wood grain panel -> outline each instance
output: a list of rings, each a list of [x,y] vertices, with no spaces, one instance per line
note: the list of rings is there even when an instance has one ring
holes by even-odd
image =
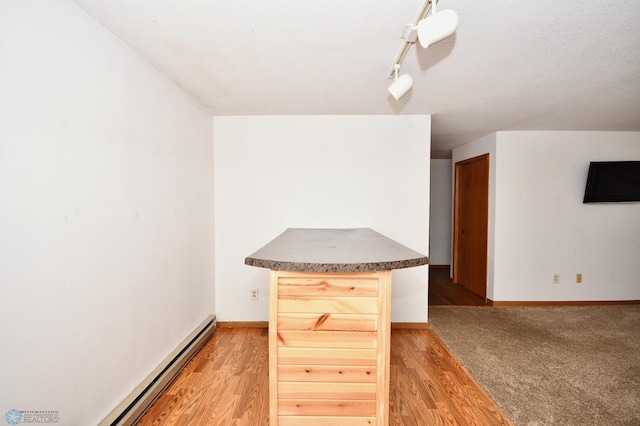
[[[283,365],[278,367],[278,379],[282,381],[315,382],[359,382],[376,383],[376,367],[352,366],[337,366],[315,365]]]
[[[273,333],[278,341],[276,347],[270,346],[270,358],[277,359],[276,371],[270,373],[270,384],[277,383],[276,391],[271,387],[272,399],[278,400],[271,403],[270,423],[280,424],[281,416],[320,416],[325,418],[316,424],[344,426],[341,416],[366,416],[364,424],[369,424],[372,417],[384,420],[385,409],[379,406],[388,406],[388,394],[378,388],[385,382],[385,374],[379,368],[388,368],[388,348],[381,350],[379,344],[388,344],[389,320],[387,302],[380,299],[390,296],[390,272],[347,274],[301,274],[278,271],[271,271],[271,284],[277,283],[271,294],[270,307],[277,320],[270,323],[270,344],[273,344]],[[303,404],[303,400],[323,401],[321,404]],[[365,412],[362,404],[355,406],[353,401],[367,401]],[[303,418],[289,423],[308,424]],[[287,409],[283,404],[288,400],[295,400]],[[385,286],[381,289],[380,280]],[[326,416],[339,416],[332,419]]]
[[[269,339],[269,350],[268,354],[269,368],[269,395],[273,396],[277,395],[277,376],[278,360],[277,355],[278,335],[277,337],[278,330],[277,325],[278,319],[277,304],[273,302],[276,301],[278,296],[278,283],[279,277],[276,271],[270,271],[270,281],[269,296],[270,300],[269,309],[269,327],[268,331]],[[269,397],[269,412],[270,414],[269,421],[271,425],[277,425],[278,397]]]
[[[302,425],[307,426],[375,426],[376,424],[375,418],[371,417],[344,417],[316,416],[312,417],[306,416],[293,417],[281,416],[278,419],[278,426],[298,426]]]
[[[346,366],[350,365],[371,366],[376,366],[377,357],[377,353],[376,349],[353,349],[315,348],[297,348],[279,347],[277,350],[278,361],[279,365],[333,365]]]
[[[390,358],[391,336],[390,318],[391,314],[391,282],[392,278],[391,271],[380,271],[378,305],[378,343],[377,352],[378,368],[377,387],[376,391],[377,409],[376,419],[385,425],[388,425],[389,413],[389,395],[390,373]]]
[[[278,330],[303,330],[350,331],[377,331],[377,315],[343,314],[277,314],[277,326]]]
[[[378,288],[377,277],[367,278],[360,277],[348,278],[339,278],[335,276],[328,276],[320,278],[316,277],[311,278],[295,277],[280,277],[278,292],[280,296],[304,296],[343,297],[347,296],[356,297],[376,297]]]
[[[375,400],[346,400],[342,401],[314,399],[281,399],[279,409],[279,416],[369,416],[373,417],[375,412]],[[307,425],[307,422],[299,422],[298,425]]]
[[[278,391],[279,399],[314,399],[335,400],[339,401],[344,400],[375,400],[376,396],[376,387],[375,383],[337,383],[315,382],[278,382]]]
[[[308,331],[286,330],[282,330],[277,333],[279,346],[300,347],[321,347],[344,348],[376,348],[377,340],[377,332],[350,332],[328,331]]]
[[[286,296],[281,295],[278,300],[278,312],[281,313],[345,313],[376,314],[378,309],[377,298],[347,297],[318,297]]]

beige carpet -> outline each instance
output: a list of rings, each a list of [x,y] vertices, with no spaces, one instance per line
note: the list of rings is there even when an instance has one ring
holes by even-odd
[[[613,306],[559,307],[429,307],[429,320],[432,328],[517,426],[532,425],[640,425],[640,305],[618,305]]]

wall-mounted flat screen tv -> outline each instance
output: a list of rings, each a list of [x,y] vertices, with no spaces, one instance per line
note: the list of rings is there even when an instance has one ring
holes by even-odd
[[[608,161],[604,162],[591,162],[589,168],[585,193],[583,203],[610,202],[627,202],[640,201],[640,161]]]

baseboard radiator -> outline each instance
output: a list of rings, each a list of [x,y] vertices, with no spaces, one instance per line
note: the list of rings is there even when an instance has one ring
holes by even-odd
[[[172,382],[188,362],[198,351],[217,329],[217,318],[212,315],[203,321],[167,358],[111,412],[100,422],[99,426],[126,426],[135,425],[145,412],[161,394],[164,389]]]

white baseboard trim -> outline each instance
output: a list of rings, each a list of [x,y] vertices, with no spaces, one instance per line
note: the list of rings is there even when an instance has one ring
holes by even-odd
[[[168,356],[112,411],[100,422],[98,426],[127,426],[134,425],[144,413],[160,395],[165,388],[169,385],[183,368],[215,331],[217,326],[216,316],[212,315],[206,319]]]

